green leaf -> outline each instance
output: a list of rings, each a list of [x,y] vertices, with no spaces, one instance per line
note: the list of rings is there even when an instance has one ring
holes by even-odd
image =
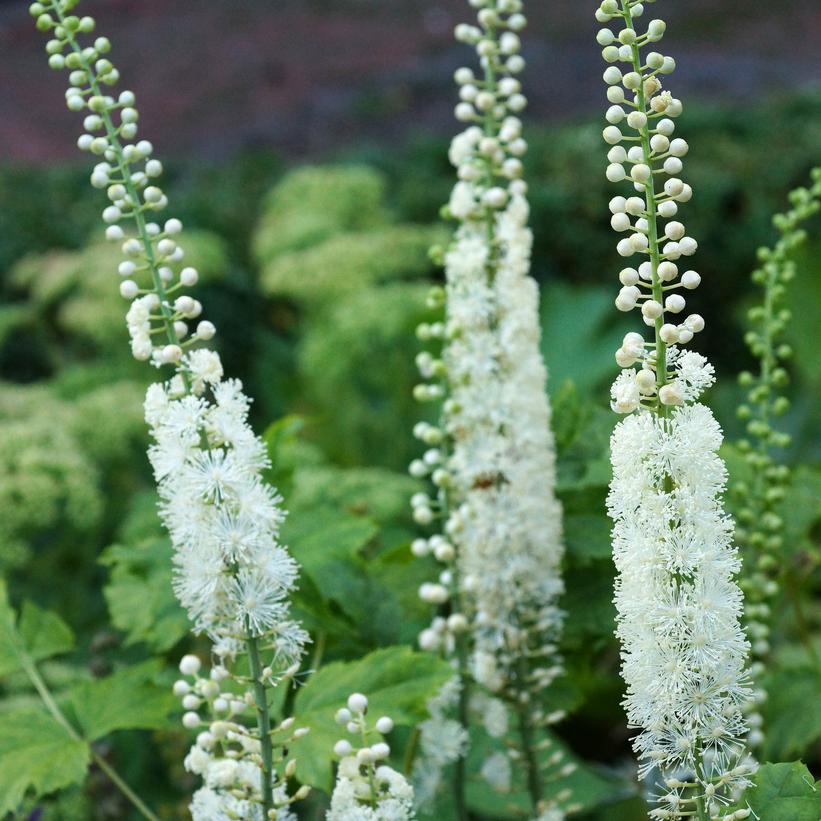
[[[171,547],[167,538],[155,538],[130,546],[114,545],[107,548],[100,559],[101,563],[111,568],[109,582],[103,590],[108,605],[112,623],[127,634],[126,644],[132,644],[142,641],[155,651],[162,652],[171,648],[188,633],[190,627],[186,614],[174,596],[171,584]]]
[[[812,667],[782,670],[768,677],[763,685],[770,696],[763,706],[765,721],[765,750],[768,758],[781,759],[803,754],[811,744],[821,737],[821,674]]]
[[[378,650],[354,662],[334,662],[320,669],[297,694],[294,710],[300,725],[311,729],[294,747],[292,752],[297,759],[297,774],[302,782],[330,791],[332,771],[331,767],[332,749],[336,741],[346,736],[346,731],[334,722],[335,712],[344,705],[353,692],[363,692],[369,698],[369,714],[376,718],[382,715],[389,715],[397,726],[412,726],[428,717],[426,703],[453,674],[451,667],[444,661],[430,654],[417,652],[407,647],[392,647]]]
[[[37,661],[48,658],[71,650],[74,645],[74,636],[71,628],[62,621],[56,614],[43,610],[33,603],[26,600],[23,604],[20,620],[18,626],[21,638],[32,660]]]
[[[378,533],[375,523],[366,518],[321,508],[313,511],[298,512],[289,516],[282,528],[282,540],[286,543],[301,566],[322,587],[321,580],[330,565],[338,560],[356,559],[359,553]]]
[[[38,661],[72,649],[74,642],[72,630],[56,615],[43,610],[29,602],[24,603],[20,623],[16,624],[15,614],[9,603],[5,581],[0,580],[0,677],[7,675],[20,669],[22,658]]]
[[[294,446],[305,426],[305,421],[302,417],[295,415],[288,415],[271,423],[265,431],[262,438],[266,445],[269,457],[271,461],[271,467],[265,471],[265,480],[277,489],[280,494],[290,499],[292,494],[293,478],[295,470],[298,464]]]
[[[763,764],[753,778],[754,786],[746,790],[737,808],[749,807],[753,813],[752,817],[767,821],[817,821],[821,816],[821,783],[817,783],[805,765],[800,761],[791,763]]]
[[[15,810],[30,789],[37,795],[45,794],[83,781],[89,761],[90,752],[88,744],[82,740],[72,738],[67,731],[42,711],[33,709],[4,713],[0,723],[0,818]]]
[[[607,288],[573,285],[554,282],[543,288],[541,303],[542,341],[541,348],[548,367],[550,385],[560,385],[567,379],[572,379],[582,394],[587,395],[607,377],[613,378],[616,372],[613,361],[613,353],[620,345],[625,331],[623,322],[618,321],[612,308],[612,295]]]
[[[155,679],[161,667],[159,660],[151,660],[139,665],[123,669],[105,678],[86,682],[74,688],[68,696],[75,716],[83,731],[83,735],[92,742],[115,730],[124,729],[152,729],[166,727],[168,714],[175,706],[175,700],[168,687],[156,685]]]

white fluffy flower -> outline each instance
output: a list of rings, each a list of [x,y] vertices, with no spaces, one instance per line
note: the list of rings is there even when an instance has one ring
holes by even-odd
[[[283,517],[279,496],[263,483],[259,472],[268,465],[264,446],[247,424],[248,403],[237,381],[220,382],[218,358],[191,355],[186,362],[197,380],[213,386],[214,400],[189,395],[173,399],[170,385],[150,387],[146,400],[146,416],[156,443],[149,449],[161,500],[161,515],[174,543],[174,589],[198,629],[209,633],[215,641],[244,634],[272,636],[287,659],[298,656],[306,636],[289,616],[288,597],[297,580],[297,565],[278,541],[278,529]]]
[[[512,769],[510,759],[508,756],[502,753],[494,753],[484,761],[480,770],[481,777],[497,792],[506,792],[510,790],[512,778]]]
[[[192,816],[192,821],[236,821],[241,818],[245,821],[263,821],[263,814],[261,805],[253,802],[236,798],[229,794],[218,792],[208,787],[203,787],[194,794],[192,802],[189,808]]]
[[[618,375],[611,388],[611,409],[621,414],[628,414],[638,409],[640,402],[639,384],[636,378],[636,372],[633,368],[624,370]]]
[[[493,691],[501,690],[510,679],[509,671],[528,642],[537,652],[556,638],[562,622],[556,602],[563,589],[559,569],[562,553],[560,508],[555,496],[555,458],[546,391],[546,373],[539,349],[538,288],[528,275],[532,237],[527,225],[528,207],[523,197],[514,195],[495,221],[498,244],[493,278],[488,278],[486,227],[469,223],[460,228],[456,242],[447,258],[447,324],[460,330],[444,352],[454,403],[446,424],[454,444],[450,463],[459,509],[460,530],[455,538],[462,577],[473,581],[466,596],[473,623],[474,651],[472,669],[478,680]]]
[[[625,702],[630,724],[641,731],[633,743],[642,762],[641,773],[659,766],[667,777],[682,769],[693,772],[705,785],[710,778],[723,777],[726,784],[744,783],[744,773],[736,771],[744,755],[745,723],[740,709],[748,695],[745,667],[748,646],[740,625],[742,595],[733,578],[740,564],[732,543],[732,523],[721,507],[727,471],[717,453],[723,436],[709,408],[697,404],[677,408],[667,420],[648,413],[630,416],[618,425],[611,439],[613,478],[607,506],[615,523],[613,533],[614,557],[618,572],[615,599],[618,615],[617,633],[623,645],[622,672],[628,687]]]
[[[183,366],[190,374],[192,389],[196,394],[200,394],[206,387],[218,384],[223,376],[223,367],[219,356],[216,352],[203,348],[193,351],[184,357]]]
[[[466,753],[469,740],[467,730],[458,722],[448,717],[456,707],[460,696],[461,686],[459,679],[455,676],[442,686],[436,696],[428,700],[427,707],[430,717],[420,724],[420,753],[415,760],[412,775],[412,780],[416,793],[416,803],[419,808],[429,808],[434,801],[442,781],[443,769]]]
[[[338,776],[331,798],[331,805],[326,817],[326,821],[412,821],[416,818],[413,806],[415,792],[402,774],[385,765],[376,768],[373,777],[376,795],[371,795],[369,777],[365,774],[354,756],[341,759]]]

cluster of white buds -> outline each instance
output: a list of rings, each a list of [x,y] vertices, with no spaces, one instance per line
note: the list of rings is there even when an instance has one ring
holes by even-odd
[[[118,268],[121,295],[132,303],[127,318],[133,356],[139,360],[152,360],[156,365],[178,363],[187,347],[214,337],[214,324],[199,320],[192,330],[190,323],[197,321],[203,311],[200,302],[182,292],[198,282],[198,272],[190,266],[183,266],[184,252],[178,238],[183,226],[178,219],[159,220],[169,201],[157,182],[163,171],[162,163],[154,157],[151,141],[137,139],[139,117],[134,92],[124,91],[115,97],[106,91],[118,82],[120,74],[106,56],[112,47],[106,37],[96,37],[91,45],[81,48],[76,37],[94,32],[94,18],[69,15],[76,4],[75,0],[31,4],[38,28],[52,35],[46,46],[51,68],[70,71],[66,102],[70,111],[85,112],[84,132],[78,140],[79,148],[101,158],[91,173],[91,185],[105,191],[110,204],[101,212],[108,240],[121,246],[124,257]]]
[[[604,73],[609,104],[603,138],[610,146],[606,176],[612,183],[630,183],[635,192],[632,196],[615,196],[610,202],[612,229],[625,236],[617,242],[617,253],[624,258],[644,258],[619,273],[621,288],[614,304],[622,312],[640,308],[644,324],[653,329],[664,345],[685,345],[704,328],[704,319],[695,313],[679,319],[688,302],[681,291],[693,290],[701,283],[701,276],[685,264],[686,259],[694,255],[699,245],[678,218],[680,205],[690,201],[694,191],[681,177],[689,147],[685,140],[675,136],[675,120],[683,111],[682,103],[663,88],[661,78],[674,72],[675,60],[654,50],[642,55],[642,49],[661,40],[667,27],[663,20],[652,19],[643,33],[639,33],[633,21],[644,14],[644,3],[604,1],[596,15],[599,22],[622,21],[625,26],[618,32],[603,27],[597,37],[605,61],[610,64]],[[685,400],[674,377],[668,380],[664,361],[647,358],[643,342],[623,345],[616,354],[617,363],[627,370],[637,362],[648,374],[625,372],[619,384],[619,396],[614,398],[614,410],[626,414],[642,406],[679,405]],[[631,391],[626,384],[628,377],[636,383]],[[658,378],[650,382],[650,375],[659,371]]]
[[[627,334],[615,357],[622,370],[611,390],[613,411],[630,415],[616,427],[611,440],[613,475],[607,507],[614,521],[613,540],[616,580],[617,633],[622,643],[622,673],[627,685],[625,704],[630,724],[641,731],[633,742],[640,759],[639,776],[656,775],[664,788],[649,816],[660,819],[689,818],[700,820],[745,818],[747,810],[729,812],[726,807],[746,785],[755,765],[747,756],[742,708],[749,694],[745,665],[749,647],[740,625],[742,594],[735,580],[740,565],[732,539],[733,522],[722,509],[727,470],[717,453],[723,435],[710,410],[695,401],[714,381],[713,367],[698,353],[681,350],[704,326],[703,317],[692,313],[679,323],[668,316],[682,314],[687,304],[681,290],[695,289],[702,279],[693,269],[680,272],[681,260],[694,254],[698,247],[678,218],[679,205],[692,199],[692,189],[681,178],[688,143],[672,136],[683,105],[662,87],[661,78],[674,72],[675,60],[656,51],[643,51],[661,40],[667,27],[662,20],[651,20],[642,33],[635,23],[648,0],[603,0],[595,16],[600,23],[619,22],[617,32],[605,27],[596,36],[608,67],[604,74],[609,104],[604,139],[610,146],[606,176],[612,183],[631,182],[636,194],[616,197],[610,203],[613,230],[627,235],[616,246],[621,257],[644,256],[640,265],[622,269],[616,307],[624,312],[640,306],[644,324],[653,329],[652,342],[636,331]]]
[[[237,380],[224,379],[220,356],[206,348],[190,346],[214,338],[214,324],[200,319],[202,304],[181,291],[197,284],[197,270],[183,266],[184,253],[179,241],[180,220],[151,221],[168,203],[157,181],[163,170],[147,140],[136,141],[138,116],[134,95],[127,91],[115,98],[107,91],[119,78],[108,57],[110,42],[99,37],[86,47],[79,40],[94,31],[94,19],[71,14],[79,0],[50,0],[29,6],[38,28],[52,36],[47,45],[51,67],[70,70],[67,104],[70,110],[87,113],[78,147],[102,158],[91,176],[92,186],[106,190],[110,203],[102,213],[108,239],[121,244],[125,258],[119,266],[121,295],[131,301],[126,320],[135,358],[174,368],[168,380],[149,387],[144,410],[155,442],[149,452],[161,500],[160,512],[174,545],[174,588],[198,630],[211,636],[220,669],[230,667],[239,653],[247,654],[257,718],[257,739],[260,745],[260,817],[267,820],[276,809],[268,689],[292,675],[308,636],[290,616],[289,596],[296,582],[297,565],[278,540],[278,530],[284,515],[277,492],[263,481],[262,472],[269,465],[267,449],[248,424],[249,401]],[[245,817],[236,813],[219,816],[208,792],[194,801],[200,818]],[[211,702],[228,722],[237,717],[242,699],[229,699],[226,713],[220,696]],[[196,711],[186,713],[186,723],[195,723]],[[188,693],[190,704],[202,694]],[[271,667],[263,667],[266,653]],[[190,321],[198,321],[192,334]]]
[[[333,751],[340,759],[337,779],[331,799],[331,806],[326,816],[327,821],[411,821],[415,818],[413,789],[404,776],[385,763],[392,752],[383,737],[393,731],[394,723],[388,716],[379,717],[372,727],[367,720],[368,698],[360,693],[354,693],[347,699],[347,705],[336,712],[336,723],[346,728],[347,732],[361,742],[361,746],[356,746],[347,739],[338,740]]]
[[[254,693],[242,690],[243,684],[222,664],[212,667],[208,676],[199,675],[203,665],[197,656],[187,655],[182,658],[179,668],[184,677],[174,684],[173,691],[180,699],[184,710],[183,725],[189,730],[199,730],[196,740],[184,762],[186,770],[202,777],[204,784],[194,795],[190,807],[193,821],[211,821],[234,818],[249,821],[296,821],[296,817],[289,809],[291,804],[306,797],[310,791],[307,786],[300,787],[292,797],[287,794],[287,780],[296,772],[296,760],[288,757],[288,748],[308,732],[306,728],[294,728],[294,718],[288,718],[271,730],[272,770],[282,774],[272,786],[272,807],[265,816],[261,794],[263,751],[258,729],[247,725],[240,717],[255,705]],[[297,670],[293,667],[277,680],[277,684],[291,679]]]
[[[546,392],[546,373],[539,349],[538,288],[529,275],[532,240],[522,160],[527,149],[518,115],[526,104],[517,75],[524,69],[519,33],[526,24],[521,0],[472,0],[478,24],[457,26],[456,38],[475,47],[483,72],[460,67],[455,76],[461,99],[455,115],[469,126],[452,140],[449,156],[458,177],[444,214],[459,223],[448,252],[438,252],[446,268],[446,287],[431,290],[428,306],[444,310],[444,320],[420,325],[417,336],[433,345],[416,359],[423,381],[414,391],[418,400],[442,402],[439,423],[419,422],[413,431],[428,449],[409,466],[413,477],[430,477],[431,492],[418,492],[411,501],[416,522],[437,528],[433,535],[415,540],[411,548],[417,556],[433,555],[443,566],[436,580],[421,585],[420,597],[439,609],[431,625],[420,634],[420,646],[455,659],[462,682],[456,711],[459,722],[466,725],[470,684],[474,683],[501,696],[528,720],[524,736],[547,723],[537,700],[561,670],[556,644],[563,617],[556,604],[563,589],[559,568],[562,555],[561,512],[555,496],[555,457]],[[526,756],[526,767],[536,756]]]

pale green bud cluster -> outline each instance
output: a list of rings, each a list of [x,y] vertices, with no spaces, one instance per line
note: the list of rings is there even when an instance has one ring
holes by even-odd
[[[745,618],[754,660],[751,672],[756,676],[762,675],[770,649],[771,602],[779,590],[778,580],[784,566],[784,521],[778,510],[789,493],[790,471],[787,465],[779,463],[774,451],[789,446],[790,435],[777,428],[773,420],[789,411],[790,403],[783,391],[790,381],[785,363],[792,357],[792,347],[782,339],[792,314],[783,305],[787,287],[796,275],[796,266],[791,256],[796,247],[806,240],[806,232],[799,226],[821,209],[821,167],[813,170],[811,187],[797,189],[790,194],[791,209],[773,219],[780,236],[774,247],[758,249],[759,266],[752,274],[752,282],[763,290],[761,303],[747,310],[749,328],[744,339],[759,364],[757,374],[746,370],[739,375],[739,384],[747,390],[747,401],[738,407],[738,417],[746,422],[746,436],[738,444],[748,468],[748,480],[736,482],[732,488],[738,523],[736,537],[744,555],[745,578],[741,581],[747,599]],[[750,743],[757,746],[763,739],[761,715],[754,711],[747,719],[755,728],[750,735]]]

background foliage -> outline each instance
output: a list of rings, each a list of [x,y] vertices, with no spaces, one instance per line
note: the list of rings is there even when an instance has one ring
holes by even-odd
[[[403,471],[417,447],[409,433],[420,411],[409,395],[416,380],[414,325],[426,315],[423,293],[441,275],[428,256],[428,246],[448,240],[436,218],[452,182],[443,141],[425,138],[404,147],[363,149],[328,163],[285,170],[269,153],[248,152],[216,167],[172,164],[169,195],[190,231],[185,249],[203,274],[200,297],[219,328],[222,359],[256,399],[252,414],[274,457],[272,475],[291,512],[283,534],[304,569],[296,607],[313,635],[311,668],[320,671],[278,707],[296,711],[312,731],[295,751],[301,778],[328,787],[333,714],[354,682],[396,719],[401,742],[448,670],[410,649],[428,614],[415,592],[432,571],[407,550],[414,531],[406,502],[417,486]],[[188,733],[164,721],[175,707],[166,694],[181,652],[201,651],[170,591],[169,544],[159,526],[144,452],[147,442],[140,406],[147,371],[129,356],[111,249],[98,243],[98,207],[82,168],[0,169],[0,571],[9,584],[0,601],[0,813],[14,810],[31,785],[41,794],[68,785],[57,797],[25,798],[22,817],[72,821],[132,817],[91,756],[112,762],[165,819],[180,819],[194,781],[182,768]],[[604,499],[609,478],[608,439],[615,420],[606,405],[606,384],[616,370],[611,358],[625,327],[612,307],[616,264],[609,228],[598,124],[583,123],[532,132],[529,175],[536,240],[534,271],[542,285],[543,350],[550,369],[566,540],[567,675],[556,694],[571,712],[555,739],[582,763],[573,785],[587,821],[638,821],[646,813],[634,780],[613,629],[612,567]],[[770,218],[817,161],[821,135],[821,97],[804,96],[753,109],[695,109],[687,114],[688,170],[698,200],[689,226],[700,241],[699,266],[705,277],[699,308],[709,321],[701,346],[718,365],[721,385],[710,396],[731,442],[739,435],[734,375],[748,365],[742,326],[756,246],[773,240]],[[813,334],[821,284],[821,225],[815,221],[791,288],[794,408],[784,423],[796,439],[785,459],[796,465],[794,487],[783,511],[789,533],[768,684],[766,760],[821,766],[821,615],[818,536],[819,420],[814,414],[821,375]],[[759,814],[768,821],[811,821],[804,769],[785,763],[762,771]],[[470,787],[477,818],[523,818],[517,793],[500,798],[477,782]],[[51,688],[76,738],[44,711],[22,669],[33,664]],[[318,791],[304,816],[318,819],[324,798]],[[59,752],[60,768],[34,766]],[[91,763],[87,785],[74,787]],[[492,741],[476,736],[476,752]]]

